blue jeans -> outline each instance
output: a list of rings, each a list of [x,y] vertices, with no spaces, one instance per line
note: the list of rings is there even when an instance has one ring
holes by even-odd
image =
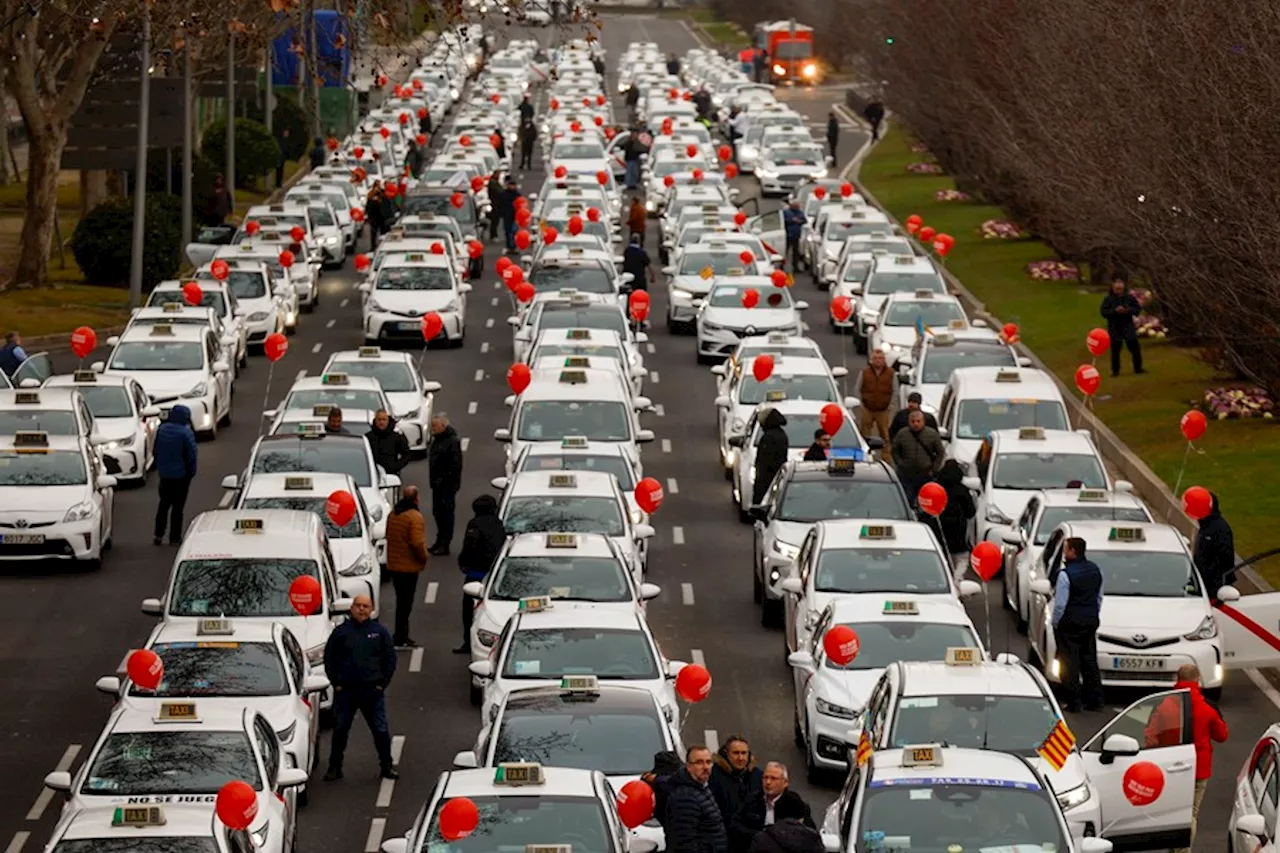
[[[625,162],[626,168],[626,174],[625,179],[627,190],[634,190],[639,179],[640,163],[638,160],[628,160]]]
[[[363,715],[372,732],[381,768],[386,769],[392,767],[391,740],[386,713],[384,691],[371,684],[345,685],[336,689],[333,708],[334,720],[329,765],[331,769],[341,770],[351,727],[358,711]]]

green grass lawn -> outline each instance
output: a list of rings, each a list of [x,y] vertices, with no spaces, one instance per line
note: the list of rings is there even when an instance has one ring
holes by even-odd
[[[1051,249],[1037,240],[984,240],[977,231],[984,220],[1005,218],[1002,210],[969,202],[941,202],[934,199],[936,190],[955,188],[950,177],[911,174],[907,165],[928,158],[911,151],[907,132],[892,127],[886,139],[873,149],[861,167],[860,180],[899,222],[914,213],[939,232],[951,234],[957,242],[947,262],[950,271],[1003,322],[1018,322],[1022,339],[1059,376],[1072,386],[1076,367],[1091,360],[1084,342],[1087,331],[1103,324],[1099,312],[1103,291],[1077,282],[1043,282],[1030,280],[1024,269],[1028,262],[1056,258]],[[1166,341],[1142,340],[1147,376],[1133,376],[1125,353],[1124,373],[1112,380],[1107,355],[1098,362],[1103,379],[1095,411],[1119,437],[1172,488],[1182,465],[1187,444],[1179,432],[1179,419],[1208,388],[1228,383],[1189,351]],[[1260,466],[1280,459],[1280,434],[1275,421],[1211,421],[1207,434],[1196,444],[1204,453],[1190,455],[1181,489],[1197,483],[1218,493],[1225,513],[1235,530],[1237,552],[1246,557],[1278,545],[1272,526],[1280,511],[1280,496],[1270,476],[1261,476]],[[1280,559],[1254,566],[1274,585],[1280,586]]]
[[[124,324],[128,316],[128,289],[95,287],[82,284],[61,283],[49,288],[0,292],[0,317],[4,318],[4,328],[18,330],[27,338],[48,335],[67,333],[81,325],[88,325],[100,331],[107,328]]]
[[[735,25],[723,22],[713,21],[713,22],[701,24],[702,29],[713,42],[735,46],[747,46],[750,42],[750,38],[742,33]]]

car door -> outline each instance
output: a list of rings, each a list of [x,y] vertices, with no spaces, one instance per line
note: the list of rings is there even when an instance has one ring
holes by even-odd
[[[1274,849],[1276,838],[1277,803],[1280,799],[1280,771],[1277,767],[1277,742],[1269,735],[1264,735],[1255,746],[1244,778],[1237,784],[1235,810],[1235,819],[1254,813],[1262,816],[1269,834],[1264,844],[1259,845],[1259,838],[1232,828],[1229,843],[1234,850]]]
[[[794,699],[796,707],[796,719],[802,721],[807,731],[809,718],[808,711],[808,704],[809,689],[813,680],[821,669],[825,659],[825,651],[822,643],[815,638],[823,636],[832,619],[832,608],[828,607],[820,616],[815,631],[807,642],[797,650],[810,652],[813,665],[805,667],[792,667],[794,686]]]
[[[1114,718],[1083,747],[1082,754],[1087,774],[1099,792],[1105,837],[1113,840],[1122,836],[1168,837],[1167,842],[1145,846],[1181,846],[1188,841],[1194,792],[1196,759],[1191,719],[1191,693],[1184,689],[1156,693],[1135,702]],[[1126,778],[1131,767],[1146,762],[1156,764],[1163,776],[1163,788],[1151,802],[1135,806],[1127,794],[1134,794],[1137,783]],[[1102,747],[1117,734],[1132,738],[1139,748],[1136,754],[1124,755],[1107,752]]]
[[[221,409],[230,410],[230,393],[231,371],[217,371],[214,365],[220,361],[222,356],[222,348],[211,331],[206,334],[205,341],[207,363],[209,371],[217,388],[217,396],[214,415],[215,419],[221,416]]]
[[[1271,667],[1280,665],[1280,638],[1274,628],[1280,624],[1280,592],[1248,594],[1233,602],[1218,602],[1212,611],[1221,636],[1225,668],[1240,669],[1250,667]]]
[[[801,546],[796,559],[796,571],[801,583],[802,595],[787,593],[783,595],[784,607],[784,628],[788,653],[797,650],[799,646],[797,636],[796,624],[800,606],[809,576],[807,569],[815,545],[816,537],[814,530],[810,530]]]
[[[90,474],[93,479],[93,484],[101,504],[101,514],[100,542],[104,542],[112,536],[113,524],[114,488],[98,488],[96,482],[98,477],[106,473],[97,454],[91,452],[88,457],[90,461]]]
[[[1020,586],[1025,583],[1025,578],[1019,576],[1020,557],[1024,551],[1031,547],[1033,537],[1034,521],[1039,511],[1041,500],[1039,496],[1034,496],[1029,501],[1023,512],[1015,522],[1014,531],[1022,536],[1022,544],[1017,546],[1006,543],[1001,543],[1006,591],[1006,599],[1020,613]]]
[[[214,258],[219,249],[230,244],[237,230],[235,226],[225,225],[202,228],[196,236],[194,241],[186,246],[185,251],[187,259],[198,269],[210,263]]]
[[[11,380],[14,388],[26,387],[33,388],[38,387],[55,373],[50,353],[42,351],[28,356],[13,374]]]
[[[1029,622],[1028,633],[1029,641],[1045,661],[1049,652],[1048,635],[1046,621],[1052,605],[1052,595],[1046,597],[1029,591]],[[1056,578],[1054,567],[1061,567],[1064,533],[1060,529],[1052,534],[1047,542],[1035,567],[1038,578],[1050,581],[1051,585]]]
[[[761,240],[766,251],[772,255],[783,255],[786,244],[785,230],[781,211],[775,211],[748,218],[745,227],[747,232],[758,236]]]

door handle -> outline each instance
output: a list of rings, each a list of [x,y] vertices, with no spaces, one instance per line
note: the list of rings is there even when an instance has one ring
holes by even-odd
[[[1180,773],[1188,771],[1194,768],[1194,762],[1176,762],[1165,766],[1166,770],[1171,773]]]

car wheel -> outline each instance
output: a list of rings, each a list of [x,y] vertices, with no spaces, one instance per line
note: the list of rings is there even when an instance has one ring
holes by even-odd
[[[762,595],[761,608],[761,623],[762,627],[769,628],[779,627],[782,622],[783,609],[781,601],[772,600]]]
[[[794,732],[793,734],[795,745],[803,750],[806,746],[804,733],[799,720],[798,713],[793,712],[793,722]]]
[[[753,602],[759,604],[764,603],[764,589],[762,580],[759,571],[759,564],[758,561],[753,569]]]
[[[866,336],[860,335],[855,329],[854,334],[854,346],[857,353],[863,355],[867,354],[869,342]]]
[[[471,704],[478,707],[482,705],[483,699],[483,688],[471,684],[469,687],[469,696]]]

